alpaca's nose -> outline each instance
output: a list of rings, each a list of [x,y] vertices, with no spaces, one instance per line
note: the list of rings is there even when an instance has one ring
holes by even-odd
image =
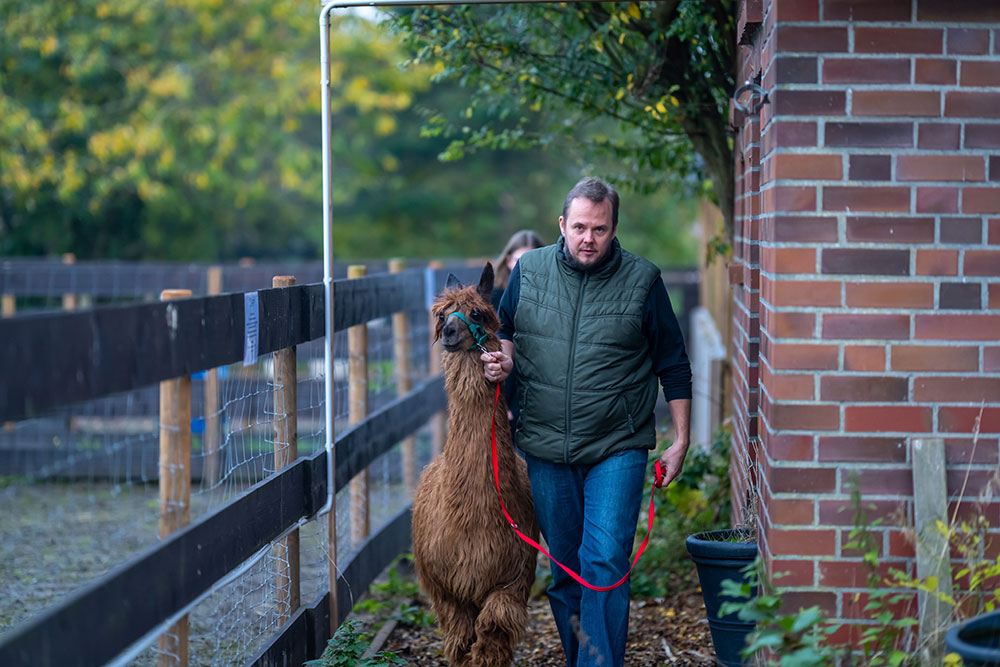
[[[451,321],[445,324],[442,330],[443,336],[447,337],[451,337],[456,335],[457,331],[456,327]]]

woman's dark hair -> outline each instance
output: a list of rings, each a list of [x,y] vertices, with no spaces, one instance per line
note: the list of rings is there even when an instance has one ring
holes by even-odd
[[[495,262],[495,277],[494,286],[501,289],[505,289],[511,272],[507,265],[507,260],[513,252],[521,248],[535,249],[543,247],[545,244],[537,233],[531,230],[521,230],[512,235]]]

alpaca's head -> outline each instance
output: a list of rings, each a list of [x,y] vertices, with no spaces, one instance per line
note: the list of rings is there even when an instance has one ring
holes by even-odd
[[[478,357],[478,344],[485,345],[487,340],[495,342],[500,323],[490,301],[494,279],[493,265],[487,262],[482,272],[478,286],[464,286],[451,274],[444,290],[434,303],[431,312],[435,320],[435,340],[441,340],[446,352],[461,352],[475,350]],[[474,334],[480,327],[487,337],[480,344]]]

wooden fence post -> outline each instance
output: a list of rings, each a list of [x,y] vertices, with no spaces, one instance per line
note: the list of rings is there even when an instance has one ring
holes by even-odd
[[[75,293],[69,292],[62,294],[62,310],[71,311],[76,309],[77,302]],[[75,255],[72,253],[64,253],[62,256],[62,263],[66,265],[71,265],[75,264]]]
[[[186,376],[160,382],[159,485],[160,510],[159,523],[159,537],[163,539],[190,522],[191,443],[191,376]],[[159,654],[158,663],[161,667],[174,666],[186,667],[188,660],[188,618],[186,614],[160,637],[158,643]],[[191,297],[191,290],[164,290],[161,294],[162,302]]]
[[[932,576],[937,578],[937,592],[950,597],[953,592],[951,575],[950,546],[947,537],[940,532],[937,526],[938,522],[948,524],[948,512],[946,466],[943,438],[913,439],[912,446],[914,495],[914,526],[916,533],[916,577],[922,580]],[[919,617],[919,645],[930,651],[930,664],[940,664],[943,657],[943,635],[950,621],[952,609],[950,605],[935,595],[919,591],[918,595]]]
[[[297,442],[297,358],[296,346],[273,352],[274,380],[274,426],[275,430],[274,451],[274,470],[278,471],[298,459]],[[299,530],[296,528],[275,544],[273,552],[277,562],[276,585],[277,614],[279,626],[284,624],[300,606],[300,547]],[[297,283],[294,276],[275,276],[272,281],[272,287],[289,287]]]
[[[431,441],[432,457],[439,455],[443,449],[445,429],[445,413],[441,412],[433,416],[430,421],[431,431]],[[429,348],[430,352],[429,367],[429,373],[432,377],[442,373],[440,351],[435,344],[434,336],[437,323],[429,313]],[[433,260],[427,265],[432,271],[443,268],[443,262],[439,260]]]
[[[412,379],[410,361],[411,352],[409,338],[409,316],[407,312],[399,312],[392,315],[394,339],[394,364],[398,396],[404,396],[412,390]],[[402,441],[401,447],[404,488],[408,496],[412,498],[417,484],[417,464],[415,450],[415,436],[409,436]],[[389,269],[391,273],[401,273],[405,268],[405,262],[401,259],[391,259],[389,263]]]
[[[217,368],[213,368],[206,371],[204,383],[204,407],[205,427],[203,436],[204,470],[203,477],[209,487],[213,487],[219,480],[219,450],[220,438],[219,415],[219,372]],[[208,268],[206,280],[206,293],[210,296],[221,294],[222,290],[222,266],[212,266]]]
[[[367,324],[363,323],[349,328],[348,333],[349,355],[349,422],[352,426],[364,420],[368,411],[368,373]],[[351,525],[352,547],[356,549],[370,535],[369,502],[369,473],[367,468],[355,476],[350,485],[351,509],[352,521]],[[362,265],[350,265],[348,269],[348,279],[356,279],[366,276],[366,267]]]

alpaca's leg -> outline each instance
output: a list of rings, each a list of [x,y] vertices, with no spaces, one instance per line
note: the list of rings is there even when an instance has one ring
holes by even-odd
[[[521,590],[520,585],[509,588],[495,591],[489,595],[475,623],[476,640],[470,651],[469,664],[478,667],[506,667],[511,664],[515,646],[522,638],[528,617],[526,604],[527,590]]]
[[[443,637],[444,643],[444,654],[449,664],[456,667],[468,664],[469,651],[476,638],[475,624],[477,611],[473,606],[450,599],[440,599],[435,601],[434,608]]]

